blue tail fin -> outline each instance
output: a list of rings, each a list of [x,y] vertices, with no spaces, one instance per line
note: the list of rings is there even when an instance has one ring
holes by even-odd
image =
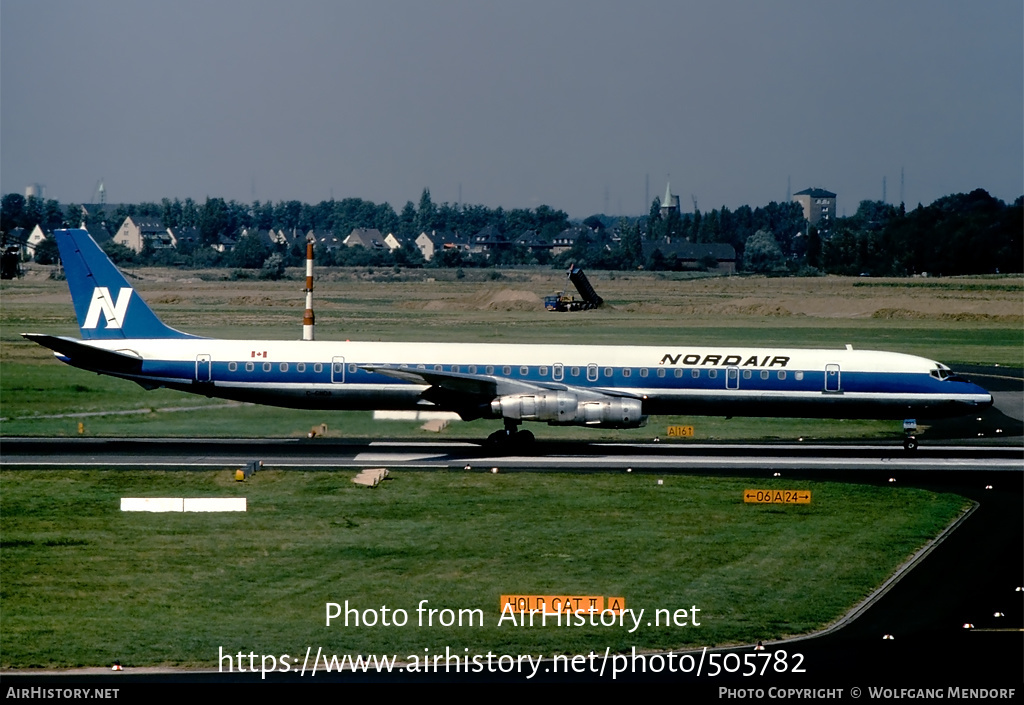
[[[85,229],[54,231],[83,339],[178,338],[191,338],[196,337],[171,328],[160,321],[92,238]]]

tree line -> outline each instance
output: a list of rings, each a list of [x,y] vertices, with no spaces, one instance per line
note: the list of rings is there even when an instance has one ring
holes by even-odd
[[[728,244],[735,250],[738,270],[774,274],[865,274],[875,276],[905,276],[927,272],[942,275],[1017,272],[1023,270],[1024,196],[1009,205],[981,190],[946,196],[912,211],[878,201],[862,201],[855,214],[813,227],[804,220],[801,205],[791,202],[681,213],[672,209],[663,217],[659,198],[654,200],[647,216],[624,218],[596,214],[575,225],[572,249],[554,257],[548,248],[519,243],[521,234],[532,230],[534,243],[552,243],[574,225],[565,212],[544,205],[534,209],[508,209],[434,202],[425,188],[417,204],[408,201],[398,214],[389,204],[351,198],[308,204],[296,201],[242,203],[213,197],[200,204],[192,199],[164,199],[159,203],[128,204],[83,215],[81,206],[8,193],[0,204],[0,231],[6,234],[17,228],[51,230],[62,227],[104,227],[113,234],[127,216],[159,219],[166,228],[194,228],[198,239],[180,243],[175,250],[147,248],[140,254],[111,242],[104,247],[117,262],[204,267],[263,268],[268,262],[271,270],[300,265],[305,251],[298,246],[276,250],[255,236],[239,239],[232,251],[221,253],[209,247],[246,229],[304,233],[312,230],[331,233],[340,240],[357,228],[375,228],[383,234],[393,233],[409,244],[395,251],[340,247],[317,255],[320,264],[345,266],[452,267],[488,267],[527,264],[563,267],[570,261],[594,269],[678,269],[694,267],[671,253],[673,242]],[[412,242],[420,232],[446,232],[469,238],[488,228],[492,236],[487,253],[445,249],[428,264]],[[55,258],[53,247],[43,247],[36,257]],[[714,261],[698,261],[696,267],[714,267]]]

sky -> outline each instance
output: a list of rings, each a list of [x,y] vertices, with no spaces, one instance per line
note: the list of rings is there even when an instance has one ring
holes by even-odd
[[[838,215],[852,215],[862,199],[885,200],[912,206],[980,187],[1008,203],[1024,193],[1024,5],[1018,0],[947,1],[661,0],[375,0],[0,0],[0,191],[23,193],[30,183],[45,185],[45,196],[66,203],[93,202],[101,180],[109,203],[155,201],[165,198],[317,201],[355,197],[389,203],[398,211],[428,188],[434,201],[525,209],[547,204],[574,217],[644,214],[669,179],[685,210],[764,205],[811,186],[836,192]]]

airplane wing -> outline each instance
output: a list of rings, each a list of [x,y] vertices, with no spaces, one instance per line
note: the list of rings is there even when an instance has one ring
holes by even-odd
[[[550,385],[541,383],[525,382],[489,375],[448,372],[386,365],[362,365],[361,369],[409,382],[469,396],[490,398],[510,394],[534,393],[540,390],[563,390],[567,388],[563,385]]]
[[[545,382],[516,380],[498,376],[451,372],[385,365],[359,365],[361,369],[409,382],[429,386],[422,394],[423,399],[456,411],[465,419],[480,418],[480,408],[489,405],[493,399],[519,395],[537,395],[555,392],[568,392],[579,400],[596,401],[618,398],[641,399],[639,395],[610,390],[579,387],[556,382]]]

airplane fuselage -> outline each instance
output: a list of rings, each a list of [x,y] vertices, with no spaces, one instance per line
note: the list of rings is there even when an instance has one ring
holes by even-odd
[[[461,378],[510,384],[509,394],[530,393],[516,388],[520,384],[539,389],[639,399],[643,415],[676,414],[752,416],[821,416],[831,418],[901,418],[957,415],[991,402],[989,393],[967,382],[949,377],[945,367],[925,358],[897,353],[841,349],[741,348],[354,342],[350,341],[242,341],[197,338],[90,341],[88,345],[140,358],[139,371],[109,373],[150,386],[163,386],[208,396],[294,408],[325,409],[404,409],[433,407],[462,412],[471,417],[500,415],[485,410],[468,414],[467,409],[484,409],[475,388],[429,402],[422,396],[432,385],[384,373],[444,374],[449,387]]]
[[[517,345],[493,344],[227,340],[202,338],[176,330],[161,322],[84,229],[55,232],[83,339],[28,333],[24,336],[54,351],[59,359],[80,368],[135,381],[148,388],[165,387],[202,395],[300,409],[432,409],[454,411],[465,419],[502,418],[507,439],[521,422],[627,428],[642,426],[651,414],[852,418],[922,418],[963,414],[992,403],[988,392],[952,374],[938,362],[905,354],[844,349],[746,348],[689,346]]]

